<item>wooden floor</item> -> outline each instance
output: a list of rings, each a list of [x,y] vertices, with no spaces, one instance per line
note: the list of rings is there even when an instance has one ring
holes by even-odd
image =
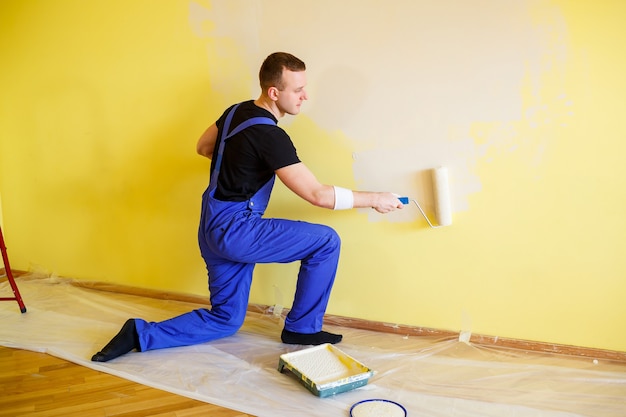
[[[23,416],[36,417],[42,416],[81,417],[104,416],[133,417],[137,416],[176,417],[208,416],[217,417],[251,417],[249,415],[144,386],[121,378],[84,367],[46,354],[8,348],[0,346],[0,416],[15,417]]]

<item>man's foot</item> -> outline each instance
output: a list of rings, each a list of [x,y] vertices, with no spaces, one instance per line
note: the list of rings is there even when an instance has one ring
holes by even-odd
[[[342,339],[342,335],[329,333],[324,331],[316,332],[318,333],[307,334],[292,332],[284,329],[282,332],[281,337],[282,342],[286,344],[313,345],[318,345],[326,343],[334,344],[339,343]]]
[[[94,355],[91,360],[98,362],[106,362],[118,357],[135,349],[139,349],[138,335],[136,331],[134,319],[128,319],[125,323],[117,335],[99,352]]]

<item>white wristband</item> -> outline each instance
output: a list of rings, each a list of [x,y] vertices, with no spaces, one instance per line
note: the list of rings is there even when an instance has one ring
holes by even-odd
[[[352,209],[354,202],[354,198],[352,190],[347,189],[335,186],[333,186],[335,195],[335,200],[333,210],[339,210]]]

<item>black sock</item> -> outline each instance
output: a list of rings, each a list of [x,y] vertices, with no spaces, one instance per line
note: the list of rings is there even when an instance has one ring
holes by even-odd
[[[330,333],[323,331],[311,334],[307,334],[292,332],[284,329],[282,332],[281,337],[282,342],[286,344],[314,345],[318,345],[326,343],[334,344],[339,343],[342,339],[342,335]]]
[[[136,331],[134,319],[128,319],[118,333],[102,350],[94,355],[91,360],[99,362],[105,362],[118,357],[135,349],[139,349],[138,335]]]

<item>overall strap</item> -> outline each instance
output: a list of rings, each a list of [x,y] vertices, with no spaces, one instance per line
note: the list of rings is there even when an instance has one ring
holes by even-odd
[[[232,130],[232,132],[226,136],[223,140],[224,141],[235,135],[245,129],[251,126],[256,125],[262,124],[269,125],[277,125],[271,118],[265,117],[255,117],[246,120]]]
[[[219,146],[217,151],[214,170],[211,176],[210,187],[212,189],[216,188],[218,175],[220,171],[224,146],[227,140],[250,126],[262,124],[269,125],[276,125],[275,121],[268,117],[254,117],[246,120],[237,126],[229,133],[228,132],[235,112],[241,103],[234,106],[227,114],[221,134],[220,138],[221,138]]]

